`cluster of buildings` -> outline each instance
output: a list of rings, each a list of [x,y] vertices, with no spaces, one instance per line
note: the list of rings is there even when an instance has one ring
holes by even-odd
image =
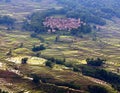
[[[56,32],[56,30],[64,30],[71,31],[72,29],[76,29],[81,26],[82,22],[83,23],[80,19],[70,18],[58,18],[50,17],[46,17],[44,22],[43,23],[44,26],[48,28],[48,32]]]

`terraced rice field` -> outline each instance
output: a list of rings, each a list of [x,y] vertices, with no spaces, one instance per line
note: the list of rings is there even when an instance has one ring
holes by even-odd
[[[32,33],[19,30],[7,31],[1,27],[0,34],[0,61],[5,64],[8,68],[10,68],[14,69],[19,67],[20,72],[24,75],[26,76],[30,76],[30,74],[36,74],[41,77],[44,78],[48,77],[47,78],[47,82],[51,84],[57,83],[60,82],[73,82],[81,87],[81,90],[86,89],[89,85],[93,84],[98,84],[98,83],[92,81],[95,79],[86,78],[80,73],[76,73],[72,71],[72,68],[65,67],[64,65],[58,65],[56,64],[51,68],[45,66],[46,59],[42,58],[43,56],[46,57],[54,57],[60,59],[66,59],[66,63],[71,64],[86,64],[86,58],[94,58],[96,57],[105,58],[107,61],[108,66],[105,69],[116,72],[116,70],[120,65],[120,61],[119,63],[120,57],[120,29],[119,25],[116,24],[119,22],[115,23],[111,21],[110,21],[108,25],[101,30],[102,31],[97,32],[97,40],[93,41],[91,37],[89,35],[85,35],[84,38],[79,38],[75,39],[75,37],[71,36],[62,35],[59,42],[55,42],[56,35],[52,34],[48,34],[40,35],[45,41],[43,42],[36,38],[31,38],[30,35]],[[17,19],[17,22],[21,22],[21,20],[25,19],[26,16],[32,12],[39,11],[41,11],[52,7],[59,8],[61,8],[55,4],[52,3],[52,1],[48,0],[44,0],[41,4],[33,3],[25,3],[28,1],[24,1],[24,3],[12,3],[12,7],[11,4],[0,4],[0,13],[4,15],[9,15]],[[37,90],[33,85],[31,81],[24,79],[13,73],[9,73],[13,75],[13,77],[9,77],[4,80],[1,76],[0,78],[0,82],[4,81],[3,85],[0,85],[2,88],[11,92],[14,91],[28,90],[33,92],[33,93],[38,92],[41,93],[45,93],[39,89],[37,92],[34,90]],[[46,48],[46,49],[42,51],[37,52],[38,54],[39,52],[41,57],[35,57],[36,53],[32,51],[33,46],[35,45],[45,44]],[[24,65],[21,65],[21,59],[27,57],[28,57],[28,64]],[[13,55],[9,56],[6,55],[11,49]],[[13,85],[2,87],[6,83],[5,81],[9,83]],[[14,75],[15,76],[20,78],[20,81],[14,80]],[[23,47],[22,48],[20,47],[21,43],[23,43]],[[15,90],[11,90],[14,88],[15,86]],[[48,2],[49,1],[49,7],[47,2]]]

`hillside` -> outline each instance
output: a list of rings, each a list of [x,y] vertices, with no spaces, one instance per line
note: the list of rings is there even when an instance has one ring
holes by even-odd
[[[120,13],[119,7],[120,3],[119,0],[84,0],[86,1],[82,0],[73,0],[75,1],[64,0],[66,1],[62,0],[60,1],[58,0],[58,4],[59,4],[63,5],[69,9],[68,17],[79,17],[83,19],[84,21],[93,23],[101,25],[104,25],[105,23],[104,17],[106,19],[111,19],[113,17],[120,17],[120,16],[119,12]]]
[[[118,0],[69,0],[23,0],[25,1],[17,0],[0,0],[0,93],[119,93],[120,89],[120,72],[119,68],[120,64],[119,59],[120,61],[120,34],[119,30],[120,30],[119,24],[120,20],[119,7],[120,4]]]

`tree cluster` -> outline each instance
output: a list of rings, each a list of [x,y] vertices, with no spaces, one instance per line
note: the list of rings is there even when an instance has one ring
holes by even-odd
[[[22,64],[27,64],[28,58],[26,57],[27,58],[22,58],[21,61]]]
[[[91,58],[92,59],[88,58],[86,59],[87,65],[96,66],[102,66],[105,62],[106,60],[105,59],[101,59],[99,58],[95,59]]]
[[[40,12],[33,13],[30,17],[29,15],[28,18],[25,22],[24,20],[23,30],[24,29],[28,31],[33,31],[33,32],[38,34],[39,33],[40,34],[49,32],[48,31],[49,27],[45,27],[43,24],[44,21],[46,17],[57,15],[63,15],[67,17],[67,18],[71,17],[69,18],[77,18],[73,16],[74,17],[67,16],[68,11],[71,11],[68,9],[62,9],[58,10],[54,9],[50,9],[42,13]],[[81,26],[77,29],[73,29],[69,32],[69,36],[70,35],[73,35],[78,36],[76,35],[80,36],[82,32],[83,34],[90,33],[92,31],[92,27],[87,23],[88,24],[81,24]],[[60,31],[56,31],[56,34],[58,32],[59,34]],[[64,31],[64,33],[68,33],[67,31]],[[77,17],[80,18],[81,20],[81,17]],[[73,14],[75,13],[70,13]],[[33,37],[33,34],[32,35]]]
[[[105,87],[98,85],[89,85],[88,88],[90,93],[109,93],[109,92]]]
[[[81,24],[81,26],[77,29],[73,29],[70,33],[71,35],[76,36],[80,36],[81,38],[81,34],[87,34],[91,32],[92,30],[91,26],[88,24],[85,25]]]
[[[42,51],[40,50],[45,50],[47,48],[42,44],[38,46],[36,46],[34,45],[32,49],[33,52]]]
[[[10,26],[14,24],[15,23],[15,19],[12,18],[8,16],[0,16],[0,25],[5,25]]]
[[[52,68],[53,67],[53,63],[54,64],[64,65],[64,64],[66,60],[65,59],[61,60],[62,59],[56,59],[52,57],[53,58],[46,58],[47,60],[45,65]]]
[[[106,19],[110,19],[115,16],[118,17],[120,17],[120,10],[119,8],[120,4],[119,0],[91,0],[93,1],[89,0],[77,0],[71,1],[73,0],[69,1],[71,0],[57,0],[58,4],[62,5],[66,8],[64,9],[69,9],[68,13],[67,11],[67,16],[70,17],[80,18],[86,22],[94,23],[100,25],[104,25],[106,24],[106,20],[105,22],[104,18]]]
[[[89,66],[81,65],[83,66],[78,66],[79,69],[81,69],[82,74],[96,78],[100,79],[101,80],[105,81],[109,83],[116,89],[119,91],[120,91],[120,75],[118,75],[115,73],[110,72],[103,69],[98,68],[94,68],[90,66]]]

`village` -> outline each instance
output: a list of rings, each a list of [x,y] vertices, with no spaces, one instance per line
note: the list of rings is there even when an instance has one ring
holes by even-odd
[[[44,22],[43,23],[44,26],[48,28],[49,28],[48,31],[49,32],[56,32],[58,30],[62,30],[71,31],[73,29],[78,29],[78,27],[80,27],[82,23],[83,25],[83,23],[80,19],[79,17],[79,19],[71,18],[60,18],[50,17],[46,17]]]

